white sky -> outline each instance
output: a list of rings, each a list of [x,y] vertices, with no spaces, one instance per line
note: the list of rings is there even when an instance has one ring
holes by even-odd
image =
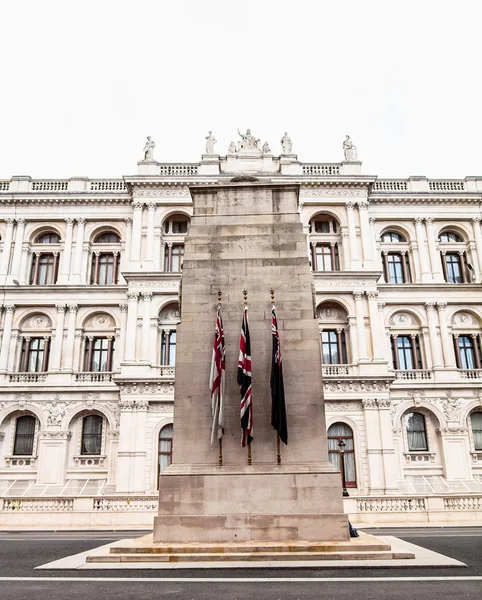
[[[136,173],[146,136],[150,134],[157,144],[155,158],[160,161],[198,162],[204,149],[204,137],[210,128],[219,141],[215,150],[224,155],[231,140],[238,140],[236,130],[249,128],[278,154],[283,131],[288,131],[301,162],[340,162],[344,136],[349,133],[358,148],[364,172],[390,178],[420,175],[444,178],[482,175],[481,155],[482,3],[478,0],[359,1],[345,0],[177,0],[167,1],[77,0],[0,0],[0,179],[24,173],[37,178],[74,176],[115,177]]]

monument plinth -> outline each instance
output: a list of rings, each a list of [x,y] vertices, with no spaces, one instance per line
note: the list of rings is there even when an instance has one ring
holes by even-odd
[[[308,259],[307,244],[298,213],[298,185],[242,182],[216,186],[191,188],[194,204],[194,213],[186,242],[183,268],[181,322],[177,330],[176,383],[175,389],[173,463],[161,476],[159,512],[154,524],[154,542],[310,541],[348,540],[348,520],[343,511],[340,474],[328,460],[321,369],[321,352],[318,324],[314,317],[312,278]],[[223,438],[223,465],[218,465],[218,445],[211,446],[211,404],[209,380],[218,289],[222,291],[222,308],[226,345],[225,434]],[[283,360],[289,444],[281,447],[281,465],[277,464],[276,432],[271,426],[270,372],[271,359],[270,287],[275,290]],[[248,466],[247,449],[241,447],[240,396],[236,378],[244,288],[248,293],[251,345],[254,425],[252,448],[252,464]]]

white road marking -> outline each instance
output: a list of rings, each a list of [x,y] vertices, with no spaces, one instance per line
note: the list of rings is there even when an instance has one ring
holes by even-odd
[[[134,577],[130,578],[124,577],[0,577],[0,581],[38,582],[42,581],[57,582],[103,582],[122,583],[133,582],[156,583],[285,583],[354,582],[412,582],[435,581],[441,582],[454,581],[482,581],[482,576],[444,576],[440,577],[432,576],[423,577],[333,577],[285,577],[251,578],[244,577],[238,578],[181,578],[177,577],[169,578]]]

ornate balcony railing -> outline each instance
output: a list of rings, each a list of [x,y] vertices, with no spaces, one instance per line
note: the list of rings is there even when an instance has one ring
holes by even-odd
[[[184,177],[196,175],[198,174],[198,165],[185,163],[186,164],[172,164],[167,163],[159,165],[159,173],[161,176]]]
[[[473,182],[462,180],[430,180],[424,177],[415,177],[404,180],[390,179],[377,179],[372,186],[372,192],[391,193],[450,193],[458,192],[477,191],[477,184]]]
[[[158,510],[158,506],[159,500],[157,496],[151,497],[138,497],[102,498],[94,498],[93,503],[93,512],[104,512],[145,511],[154,512]]]
[[[47,373],[38,373],[23,372],[19,373],[9,374],[9,382],[14,383],[34,383],[45,382],[47,379]]]
[[[482,511],[482,496],[468,496],[464,497],[444,497],[444,509],[452,511]]]
[[[327,163],[323,164],[319,163],[314,163],[310,164],[303,164],[302,168],[303,170],[303,175],[314,176],[333,176],[340,175],[340,165]]]
[[[10,182],[8,181],[0,181],[0,191],[9,191]]]
[[[460,378],[463,379],[476,379],[481,380],[482,378],[482,369],[459,369]]]
[[[33,191],[60,192],[68,190],[69,182],[68,180],[40,180],[36,181],[31,181],[31,190]]]
[[[357,512],[403,512],[426,511],[426,498],[422,497],[384,497],[380,498],[357,498]]]
[[[351,375],[351,365],[322,365],[322,374],[324,377],[335,376],[347,376]]]
[[[113,376],[114,372],[81,372],[75,374],[75,381],[78,382],[101,383],[108,383],[112,381]]]
[[[432,380],[432,372],[429,370],[418,369],[416,370],[395,370],[395,379],[398,380]]]
[[[128,190],[123,180],[90,180],[90,191],[105,192],[124,192]]]
[[[161,366],[160,369],[160,376],[163,377],[174,378],[175,376],[175,366]]]

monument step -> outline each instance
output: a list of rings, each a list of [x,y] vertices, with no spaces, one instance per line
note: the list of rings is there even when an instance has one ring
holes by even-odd
[[[338,560],[377,560],[414,559],[414,554],[407,552],[377,551],[363,551],[354,550],[343,552],[254,552],[250,553],[240,552],[231,552],[226,554],[218,553],[201,553],[189,554],[185,553],[161,554],[142,553],[124,554],[112,554],[101,556],[87,556],[86,563],[142,563],[165,562],[234,562],[239,561],[243,562],[266,561],[315,561]]]

